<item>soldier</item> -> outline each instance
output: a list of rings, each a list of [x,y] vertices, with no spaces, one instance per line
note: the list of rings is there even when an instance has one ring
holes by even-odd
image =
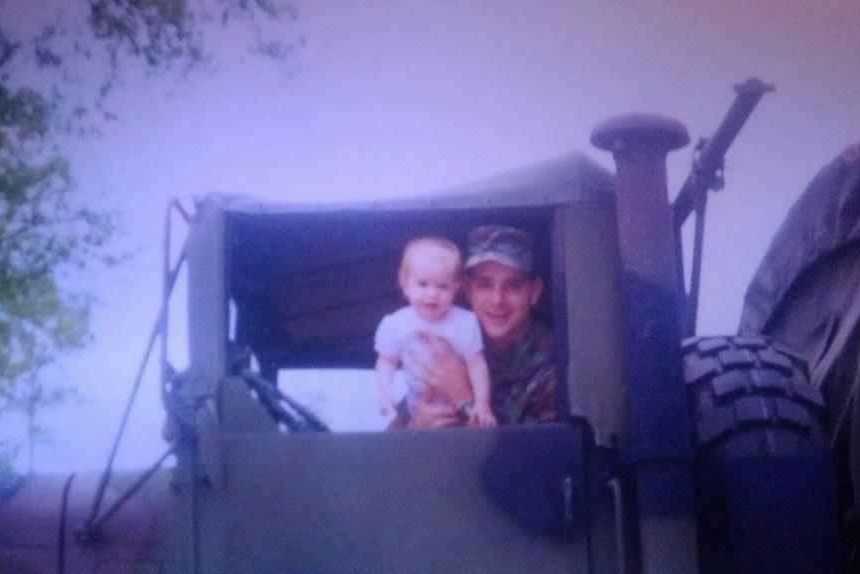
[[[465,293],[481,325],[492,387],[492,408],[499,425],[557,420],[556,392],[557,378],[551,330],[534,317],[533,310],[543,292],[543,281],[534,273],[531,235],[509,226],[492,225],[477,227],[468,236]],[[433,428],[466,424],[470,417],[472,398],[466,366],[445,340],[426,334],[420,343],[406,350],[403,359],[404,368],[426,381],[432,389],[447,400],[422,405],[409,416],[401,408],[390,428]]]

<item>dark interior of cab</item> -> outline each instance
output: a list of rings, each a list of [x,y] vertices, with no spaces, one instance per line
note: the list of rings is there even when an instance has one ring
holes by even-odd
[[[258,359],[263,375],[272,379],[282,368],[371,368],[374,362],[373,335],[380,318],[404,304],[396,279],[401,252],[407,240],[424,235],[444,236],[464,248],[468,232],[476,226],[486,224],[508,224],[530,232],[534,238],[536,272],[551,286],[550,252],[552,220],[550,208],[463,209],[382,211],[365,210],[286,213],[228,213],[226,227],[228,289],[235,311],[234,343],[250,350]],[[549,321],[552,302],[547,292],[537,312]]]

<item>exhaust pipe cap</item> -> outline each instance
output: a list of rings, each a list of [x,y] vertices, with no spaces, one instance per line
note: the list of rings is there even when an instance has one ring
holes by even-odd
[[[591,143],[598,148],[615,153],[623,151],[637,145],[646,145],[666,152],[683,147],[689,143],[690,139],[687,129],[681,122],[672,118],[655,114],[631,113],[613,117],[599,124],[592,132],[590,138]]]

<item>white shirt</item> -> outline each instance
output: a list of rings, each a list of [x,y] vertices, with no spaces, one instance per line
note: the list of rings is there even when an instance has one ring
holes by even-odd
[[[430,333],[444,338],[458,354],[467,359],[484,350],[480,326],[475,314],[454,305],[445,316],[437,321],[429,321],[420,317],[412,306],[406,306],[384,317],[377,328],[374,346],[376,353],[398,360],[407,344],[421,333]]]

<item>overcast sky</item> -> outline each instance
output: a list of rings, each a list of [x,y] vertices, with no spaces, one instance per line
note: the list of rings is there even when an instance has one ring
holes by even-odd
[[[744,290],[782,217],[813,174],[847,145],[860,139],[860,73],[860,4],[853,0],[822,2],[814,9],[801,0],[781,2],[654,0],[416,2],[365,1],[298,2],[299,20],[283,32],[306,43],[287,63],[278,66],[241,54],[240,40],[231,36],[214,66],[180,81],[128,83],[115,94],[113,105],[119,120],[105,128],[103,137],[74,142],[69,151],[82,191],[120,212],[124,229],[120,244],[135,255],[125,266],[91,275],[88,288],[100,298],[94,319],[95,343],[65,363],[63,375],[81,387],[80,402],[48,415],[54,443],[39,449],[37,467],[48,471],[101,466],[158,305],[164,209],[170,196],[184,198],[216,190],[280,199],[336,200],[423,193],[578,149],[611,167],[610,158],[587,143],[590,131],[600,120],[625,111],[653,111],[683,120],[695,139],[714,130],[733,99],[732,85],[754,75],[775,84],[778,91],[766,96],[730,151],[726,169],[727,188],[711,200],[699,331],[722,334],[736,329]],[[141,466],[158,456],[162,418],[154,378],[149,378],[120,461],[125,466]],[[670,156],[670,187],[677,190],[692,158],[689,148]]]

